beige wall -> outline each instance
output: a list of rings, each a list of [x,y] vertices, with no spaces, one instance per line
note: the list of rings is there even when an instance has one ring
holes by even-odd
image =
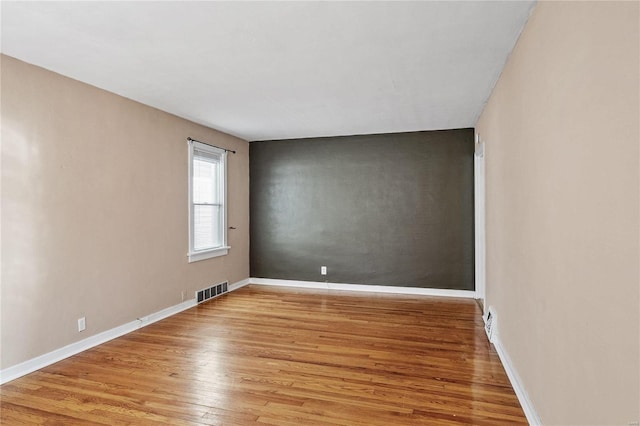
[[[486,142],[487,216],[487,304],[496,307],[501,342],[509,355],[543,424],[625,424],[640,420],[640,391],[639,162],[639,48],[639,2],[541,2],[536,6],[477,124],[477,131]]]
[[[249,178],[247,142],[6,56],[2,56],[2,134],[2,282],[1,297],[2,369],[181,302],[182,290],[192,299],[195,290],[226,280],[232,283],[249,277]],[[226,256],[189,264],[186,256],[188,248],[187,177],[187,136],[239,151],[228,156],[228,223],[238,229],[229,231],[230,253]],[[87,331],[77,333],[77,318],[86,315]]]

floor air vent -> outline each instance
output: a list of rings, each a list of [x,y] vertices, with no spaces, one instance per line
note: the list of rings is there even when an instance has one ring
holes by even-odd
[[[483,319],[485,323],[485,331],[490,342],[494,343],[496,336],[496,324],[497,326],[496,316],[493,307],[489,307],[489,308]]]
[[[220,295],[228,292],[228,282],[225,282],[197,291],[196,294],[197,303],[201,303],[212,298],[214,298]]]

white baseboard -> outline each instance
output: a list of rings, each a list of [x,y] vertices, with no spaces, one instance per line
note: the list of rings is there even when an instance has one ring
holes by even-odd
[[[97,334],[55,350],[7,368],[0,370],[0,384],[6,383],[84,351],[153,323],[171,316],[197,305],[196,299],[190,299],[176,305],[163,309],[159,311]],[[246,279],[229,285],[228,289],[229,293],[250,283],[250,279]]]
[[[438,296],[468,298],[476,298],[477,295],[475,291],[440,289],[406,287],[384,286],[319,282],[274,279],[258,278],[250,278],[250,284],[273,286],[298,287],[307,288],[373,292],[417,295]],[[518,399],[522,407],[529,424],[534,425],[541,425],[542,423],[526,393],[519,377],[507,353],[500,342],[499,335],[496,328],[495,333],[492,337],[492,341]]]
[[[87,338],[23,362],[4,369],[0,371],[0,384],[6,383],[52,364],[76,354],[140,328],[141,321],[136,320],[125,324]]]
[[[521,380],[508,354],[502,345],[499,334],[493,338],[494,342],[493,343],[507,375],[525,414],[526,418],[530,425],[542,425],[542,423],[522,384]]]
[[[179,304],[172,306],[146,316],[138,318],[139,326],[136,328],[140,328],[171,316],[197,305],[195,298],[183,302]]]
[[[250,278],[250,283],[253,284],[275,286],[296,287],[322,289],[369,292],[416,295],[467,298],[475,298],[475,292],[466,290],[437,289],[431,288],[407,287],[373,285],[353,284],[305,281],[258,278]]]
[[[91,348],[198,305],[195,299],[191,299],[92,336],[13,366],[0,370],[0,384],[6,383]],[[303,281],[257,278],[249,278],[229,285],[229,292],[239,289],[249,284],[354,291],[451,297],[472,298],[477,294],[473,291],[423,288],[367,285]],[[493,342],[504,368],[528,421],[532,425],[542,425],[541,421],[534,408],[508,355],[497,336]]]
[[[232,291],[236,290],[250,284],[251,283],[251,279],[249,278],[229,285],[228,290],[229,292]]]
[[[126,334],[190,308],[197,305],[195,298],[186,301],[97,334],[10,367],[0,370],[0,384],[6,383],[108,341]],[[353,291],[435,296],[474,298],[475,292],[472,291],[386,286],[301,281],[254,278],[249,278],[229,285],[229,292],[236,290],[250,284],[314,288]]]

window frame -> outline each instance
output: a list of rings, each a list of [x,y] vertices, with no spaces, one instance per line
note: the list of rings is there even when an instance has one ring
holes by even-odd
[[[230,248],[227,241],[227,156],[227,151],[222,149],[194,141],[189,141],[188,162],[188,216],[189,226],[188,230],[189,238],[188,262],[190,263],[226,255],[228,254]],[[221,227],[222,233],[222,242],[221,246],[200,250],[194,250],[194,214],[193,189],[193,174],[195,154],[195,149],[220,156],[219,181],[222,203]]]

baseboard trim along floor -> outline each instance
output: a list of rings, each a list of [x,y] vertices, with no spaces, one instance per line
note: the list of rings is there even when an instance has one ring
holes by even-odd
[[[474,299],[294,288],[281,286],[249,285],[201,304],[18,379],[0,387],[2,415],[9,423],[98,423],[106,418],[128,424],[155,423],[288,424],[294,419],[301,425],[316,423],[367,424],[372,426],[450,424],[527,424],[527,420],[495,349],[487,342],[479,306]]]
[[[0,384],[6,383],[74,355],[116,338],[178,313],[197,305],[196,299],[191,299],[105,331],[10,367],[0,371]],[[336,283],[272,279],[258,278],[249,278],[229,285],[229,292],[236,290],[250,284],[335,290],[397,294],[465,298],[475,298],[475,291],[411,287],[405,287]]]
[[[476,291],[430,288],[389,286],[339,283],[321,282],[273,279],[259,278],[250,278],[250,284],[306,288],[336,290],[385,293],[398,294],[415,295],[449,297],[470,298],[475,298]]]
[[[197,305],[196,299],[194,298],[143,317],[137,319],[81,340],[18,364],[4,369],[0,371],[0,384],[6,383],[79,353],[126,334],[176,314]],[[228,291],[230,292],[238,289],[250,283],[250,279],[246,279],[229,285]]]
[[[508,354],[504,348],[498,336],[493,343],[500,360],[523,410],[529,424],[533,426],[542,425],[542,422],[528,396],[524,388],[517,372],[514,367]]]

